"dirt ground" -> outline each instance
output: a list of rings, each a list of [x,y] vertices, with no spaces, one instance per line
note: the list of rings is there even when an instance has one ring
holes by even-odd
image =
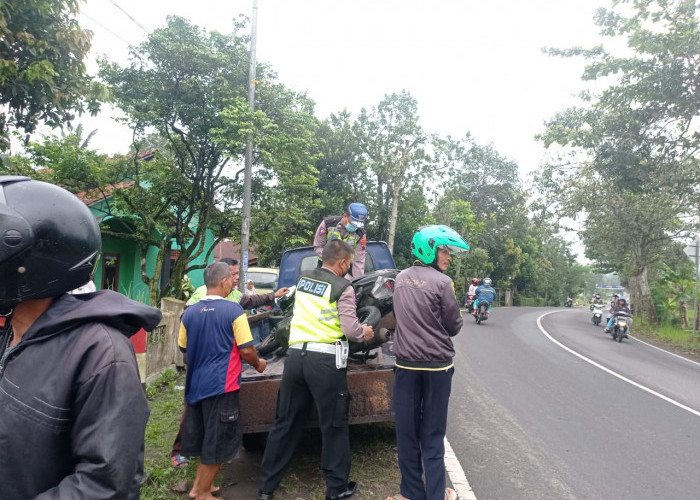
[[[393,423],[351,426],[352,469],[349,480],[358,482],[358,491],[353,498],[357,500],[383,500],[388,496],[398,492],[400,477],[396,455]],[[275,500],[325,500],[325,484],[320,466],[321,436],[317,429],[310,429],[303,438],[296,456],[285,475],[280,488],[275,493]],[[223,486],[218,497],[227,500],[256,500],[262,451],[254,452],[243,450],[234,460],[224,465],[215,484]]]

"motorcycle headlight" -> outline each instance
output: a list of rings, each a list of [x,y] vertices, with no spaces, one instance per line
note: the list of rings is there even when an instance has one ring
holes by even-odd
[[[618,321],[618,326],[622,328],[625,328],[627,326],[627,322],[622,320],[620,321]]]

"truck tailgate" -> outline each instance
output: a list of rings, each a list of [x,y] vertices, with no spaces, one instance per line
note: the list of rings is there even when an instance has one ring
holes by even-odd
[[[368,423],[395,420],[392,408],[393,370],[395,359],[393,352],[393,342],[388,342],[378,350],[376,359],[361,362],[348,360],[347,378],[349,391],[351,395],[350,412],[350,424]],[[241,377],[240,404],[241,411],[240,422],[243,434],[269,431],[275,419],[277,395],[284,366],[284,358],[268,359],[268,367],[262,375],[245,363]],[[317,411],[312,407],[309,417],[308,426],[317,426]]]

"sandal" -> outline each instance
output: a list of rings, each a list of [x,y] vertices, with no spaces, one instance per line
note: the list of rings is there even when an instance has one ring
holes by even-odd
[[[178,455],[171,456],[171,460],[174,467],[177,468],[182,468],[186,467],[189,463],[188,459],[180,454],[176,454]]]
[[[445,491],[445,500],[457,500],[457,495],[455,491],[451,488],[446,488]]]

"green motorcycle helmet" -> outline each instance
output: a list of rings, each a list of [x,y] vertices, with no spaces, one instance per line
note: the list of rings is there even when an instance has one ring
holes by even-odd
[[[414,256],[421,262],[427,265],[432,265],[436,263],[437,251],[437,247],[444,247],[451,253],[456,253],[466,251],[470,249],[469,245],[466,242],[455,230],[445,225],[429,225],[420,227],[414,235],[411,244],[411,249]]]

